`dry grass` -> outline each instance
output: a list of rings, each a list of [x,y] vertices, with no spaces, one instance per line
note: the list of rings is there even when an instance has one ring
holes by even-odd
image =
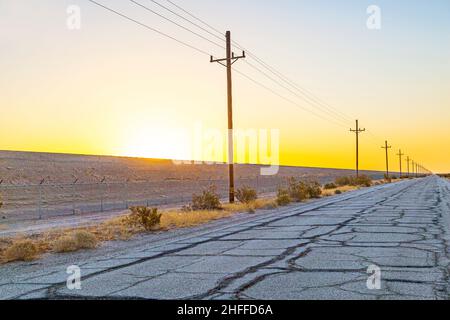
[[[32,240],[21,240],[15,242],[5,250],[4,254],[4,258],[6,262],[13,261],[29,261],[33,260],[37,257],[39,252],[38,247]]]
[[[50,252],[72,252],[84,249],[91,249],[97,247],[99,243],[116,240],[127,240],[136,235],[148,232],[142,225],[130,224],[129,215],[124,215],[106,221],[97,225],[85,227],[66,229],[55,229],[39,234],[28,236],[20,236],[13,238],[0,238],[0,263],[16,261],[27,261],[35,259],[44,254]],[[228,204],[224,204],[221,210],[189,211],[175,210],[163,211],[158,227],[151,231],[164,231],[177,228],[186,228],[201,225],[212,221],[229,217],[235,214],[245,212],[254,213],[258,210],[264,210],[277,208],[276,199],[268,198],[258,199],[247,204],[240,203]],[[357,189],[357,187],[347,186],[337,188],[344,192]],[[334,190],[324,190],[324,196],[334,194]]]
[[[331,189],[323,189],[322,194],[324,196],[330,196],[335,195],[336,190],[340,190],[342,193],[351,191],[360,189],[360,187],[347,185],[345,186],[339,187]]]
[[[52,245],[54,251],[60,253],[77,251],[83,249],[92,249],[98,246],[98,242],[97,237],[92,233],[86,230],[77,230],[65,235],[64,235],[54,241]]]

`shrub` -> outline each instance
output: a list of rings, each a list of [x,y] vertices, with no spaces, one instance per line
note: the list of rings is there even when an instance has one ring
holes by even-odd
[[[29,240],[20,240],[13,243],[10,247],[5,250],[4,255],[6,261],[30,261],[34,259],[38,256],[38,248],[33,241]]]
[[[310,198],[319,198],[322,193],[322,189],[320,184],[316,181],[298,181],[294,178],[289,178],[289,194],[291,198],[298,202],[300,202]]]
[[[338,189],[336,190],[335,191],[336,196],[337,195],[342,194],[342,191]]]
[[[285,188],[279,188],[277,192],[277,195],[276,204],[280,206],[285,206],[291,203],[291,198],[289,192],[289,190]]]
[[[315,181],[310,181],[306,182],[308,197],[311,198],[318,198],[321,196],[322,192],[321,184],[319,182]]]
[[[97,247],[98,241],[96,237],[93,233],[88,232],[88,231],[81,230],[79,231],[75,231],[72,235],[73,237],[76,241],[79,249],[92,249],[96,247]]]
[[[370,187],[372,184],[372,178],[366,175],[361,175],[355,179],[355,185],[359,186]]]
[[[328,183],[324,185],[324,189],[328,190],[332,189],[336,189],[337,187],[338,186],[334,183]]]
[[[395,175],[394,175],[390,178],[393,180],[397,180],[397,176]]]
[[[295,202],[300,202],[306,200],[308,197],[308,187],[305,182],[299,181],[298,181],[293,177],[288,180],[288,185],[289,195],[291,199],[297,201]]]
[[[193,195],[191,208],[195,211],[200,210],[221,210],[222,206],[220,202],[220,198],[216,192],[215,187],[212,186],[207,189],[204,190],[201,195]]]
[[[236,194],[236,198],[242,203],[248,204],[257,200],[257,191],[253,189],[245,186],[237,190]]]
[[[336,178],[335,183],[336,185],[341,186],[347,186],[345,185],[354,186],[359,186],[370,187],[372,184],[372,178],[366,175],[360,175],[357,177],[340,177]]]
[[[77,241],[73,236],[69,235],[65,235],[57,239],[53,244],[53,249],[55,252],[62,253],[73,252],[77,250],[78,250],[78,245]]]
[[[161,218],[161,214],[159,214],[157,208],[139,207],[132,207],[131,210],[132,213],[129,215],[128,220],[131,225],[143,227],[146,231],[150,231],[154,229],[158,225],[160,224]]]
[[[351,185],[353,184],[353,178],[345,176],[341,177],[337,177],[335,180],[335,184],[338,186],[342,186]]]

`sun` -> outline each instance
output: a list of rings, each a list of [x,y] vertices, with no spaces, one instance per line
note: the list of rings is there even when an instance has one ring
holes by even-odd
[[[191,157],[189,137],[184,133],[177,129],[160,128],[154,126],[150,127],[136,128],[127,130],[121,148],[120,152],[122,156],[161,159],[189,160]]]

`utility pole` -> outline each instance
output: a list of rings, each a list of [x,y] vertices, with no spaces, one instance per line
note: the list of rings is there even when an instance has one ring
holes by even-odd
[[[407,165],[408,175],[408,179],[410,176],[410,161],[411,161],[409,156],[407,156]]]
[[[235,56],[234,52],[232,52],[231,45],[231,32],[227,30],[226,35],[226,58],[220,59],[215,59],[212,55],[210,61],[211,63],[216,62],[226,67],[227,71],[227,89],[228,119],[228,153],[229,175],[229,199],[230,203],[234,203],[235,197],[234,172],[234,154],[233,131],[233,125],[232,82],[232,65],[238,60],[246,57],[244,50],[241,56]]]
[[[388,153],[388,149],[392,148],[390,147],[392,146],[388,146],[388,142],[386,139],[385,144],[385,146],[380,148],[385,149],[386,153],[386,174],[387,174],[386,178],[389,179],[389,164]]]
[[[400,172],[400,179],[402,176],[402,156],[404,155],[401,150],[400,148],[398,155],[397,153],[398,157],[399,156]]]
[[[359,122],[360,121],[356,120],[356,130],[350,129],[350,132],[354,132],[356,135],[356,177],[359,177],[359,135],[361,132],[365,132],[366,131],[365,127],[364,129],[360,129],[359,126]]]

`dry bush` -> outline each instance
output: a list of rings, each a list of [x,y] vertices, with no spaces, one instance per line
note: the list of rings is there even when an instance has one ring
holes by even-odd
[[[299,181],[294,178],[290,178],[288,181],[289,187],[289,196],[297,202],[301,202],[305,200],[315,198],[319,198],[322,193],[322,189],[320,184],[316,181]]]
[[[246,186],[243,187],[238,189],[236,193],[236,197],[238,201],[242,203],[249,204],[257,200],[257,194],[256,190]]]
[[[315,181],[308,181],[305,183],[307,187],[307,191],[308,197],[312,199],[316,198],[320,198],[320,197],[322,194],[322,190],[321,185],[319,182]]]
[[[340,177],[336,178],[335,183],[338,186],[359,186],[370,187],[372,184],[372,178],[366,175],[360,175],[357,177]]]
[[[335,190],[334,194],[335,193],[337,195],[344,193],[340,190],[339,189]]]
[[[78,250],[78,244],[75,238],[70,235],[65,235],[55,240],[53,244],[53,249],[55,252],[62,253],[73,252]]]
[[[98,244],[98,240],[94,234],[84,230],[77,230],[79,231],[75,231],[72,235],[77,242],[79,250],[80,249],[92,249],[96,248]]]
[[[279,188],[277,192],[277,196],[276,201],[277,205],[281,206],[285,206],[291,203],[291,199],[289,190],[285,188]]]
[[[193,211],[204,210],[220,210],[223,208],[222,207],[219,196],[216,192],[216,187],[212,186],[202,191],[202,195],[198,195],[194,194],[192,198],[192,204],[190,207]]]
[[[91,232],[84,230],[76,230],[68,234],[63,235],[53,241],[52,249],[56,252],[61,253],[72,252],[77,251],[83,249],[92,249],[97,247],[98,241],[97,237]]]
[[[128,217],[128,221],[131,226],[139,226],[143,227],[146,231],[150,231],[154,229],[160,224],[161,216],[158,212],[158,208],[138,207],[133,207],[130,209],[132,213]]]
[[[328,183],[324,185],[324,189],[327,190],[336,189],[337,187],[338,186],[334,183]]]
[[[291,199],[297,202],[301,202],[307,199],[308,197],[308,188],[306,184],[302,181],[299,181],[292,177],[293,178],[289,178],[288,183],[288,185],[289,195]]]
[[[353,185],[354,178],[346,176],[341,176],[343,177],[338,177],[335,179],[335,183],[338,187],[339,186]]]
[[[370,187],[372,184],[372,178],[366,175],[361,175],[355,179],[355,181],[354,185],[359,186]]]
[[[19,240],[14,242],[5,250],[3,255],[5,260],[8,262],[17,261],[29,261],[33,260],[38,257],[38,253],[39,253],[37,245],[33,241],[29,239]]]

